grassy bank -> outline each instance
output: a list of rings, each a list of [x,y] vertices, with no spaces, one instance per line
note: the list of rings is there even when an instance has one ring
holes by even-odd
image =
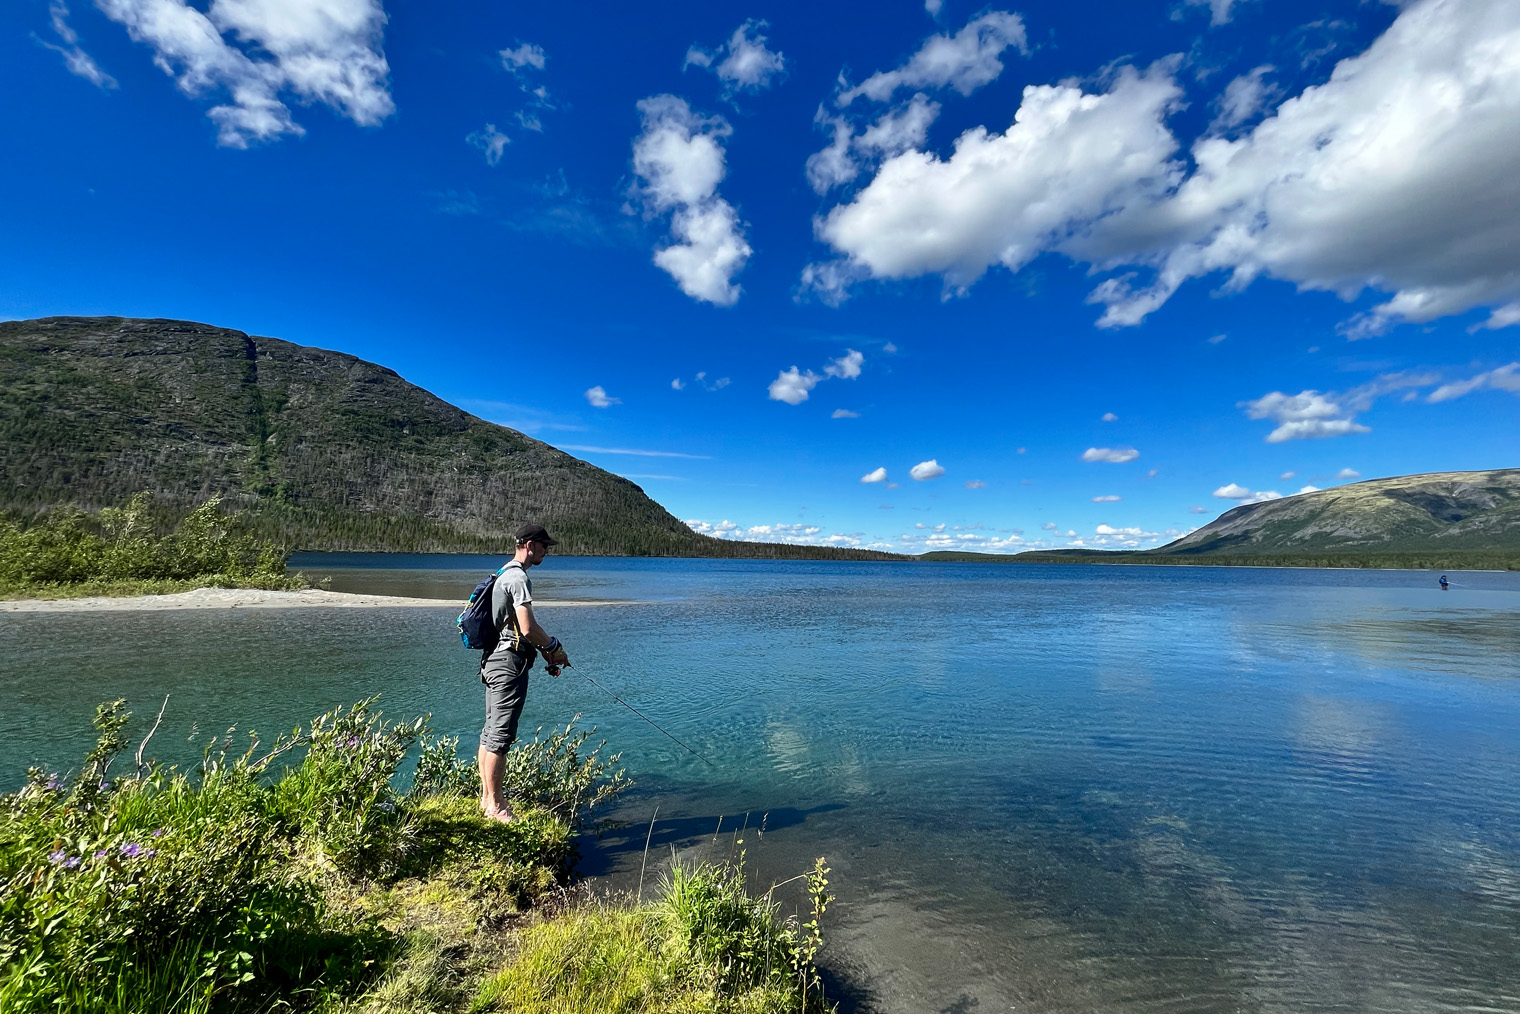
[[[656,900],[646,904],[574,902],[574,834],[591,812],[628,785],[615,761],[572,727],[516,747],[509,756],[507,784],[520,818],[504,826],[478,814],[478,780],[453,741],[432,736],[424,719],[390,724],[367,702],[332,712],[271,743],[233,748],[233,734],[212,743],[194,771],[179,771],[144,760],[152,729],[131,752],[123,704],[114,701],[97,713],[98,745],[70,777],[33,769],[21,790],[0,798],[0,1010],[24,1014],[66,1010],[90,1014],[309,1012],[339,1014],[457,1011],[629,1012],[826,1010],[814,965],[826,884],[822,860],[807,877],[815,911],[807,923],[781,919],[768,899],[747,895],[739,866],[672,867]],[[415,763],[413,779],[403,791],[397,774]]]
[[[67,504],[23,521],[0,516],[0,598],[61,598],[99,595],[120,596],[175,593],[201,587],[292,589],[306,587],[303,579],[285,575],[286,549],[252,534],[239,514],[224,514],[216,497],[176,519],[155,511],[150,494],[139,493],[126,504],[90,513]]]

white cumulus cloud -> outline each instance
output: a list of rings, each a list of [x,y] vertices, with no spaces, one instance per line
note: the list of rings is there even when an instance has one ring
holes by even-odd
[[[1081,456],[1082,461],[1089,462],[1125,463],[1134,460],[1139,457],[1139,452],[1131,447],[1104,448],[1090,447]]]
[[[1336,479],[1341,480],[1347,480],[1361,477],[1361,473],[1354,469],[1347,467],[1340,470],[1336,475]]]
[[[1370,428],[1355,422],[1352,417],[1353,412],[1328,396],[1314,390],[1306,390],[1294,395],[1274,391],[1255,400],[1241,403],[1251,419],[1270,419],[1279,425],[1265,437],[1267,442],[1277,443],[1295,439],[1321,438],[1371,432]]]
[[[1027,86],[1014,123],[1001,135],[979,126],[960,135],[949,158],[913,149],[884,160],[873,179],[847,204],[839,205],[815,223],[815,233],[841,256],[832,272],[814,271],[804,282],[826,298],[838,299],[851,282],[865,278],[901,279],[939,273],[949,289],[964,292],[995,263],[1016,271],[1050,246],[1053,238],[1073,233],[1141,198],[1162,193],[1176,181],[1168,160],[1178,146],[1161,119],[1182,97],[1166,66],[1143,75],[1126,67],[1107,95],[1088,95],[1075,85]]]
[[[944,475],[946,471],[934,458],[914,465],[909,472],[912,479],[919,481],[925,481],[934,479]]]
[[[832,361],[824,367],[824,372],[830,376],[848,379],[854,379],[860,376],[864,358],[863,354],[853,349],[847,349],[846,354]]]
[[[1093,503],[1104,503],[1119,502],[1123,499],[1117,495],[1102,495],[1091,498]]]
[[[844,408],[840,408],[833,411],[830,418],[837,419],[851,419],[860,417],[859,413]]]
[[[783,54],[769,49],[766,36],[760,33],[767,27],[766,22],[751,19],[737,28],[727,42],[710,51],[694,45],[688,50],[683,68],[693,66],[712,70],[724,84],[728,94],[740,90],[759,91],[769,86],[774,78],[784,73],[785,61]]]
[[[1120,67],[1105,93],[1089,93],[1075,83],[1028,87],[1013,125],[999,135],[979,126],[962,134],[949,158],[914,150],[889,158],[850,203],[834,208],[816,224],[817,235],[839,255],[829,268],[810,266],[803,283],[836,304],[855,281],[941,275],[950,291],[964,291],[994,264],[1016,271],[1042,251],[1060,252],[1097,270],[1120,272],[1099,283],[1089,300],[1105,306],[1101,326],[1137,325],[1190,279],[1223,273],[1226,290],[1239,290],[1264,275],[1350,299],[1367,289],[1387,294],[1386,300],[1346,324],[1348,338],[1371,336],[1400,321],[1422,322],[1484,306],[1496,309],[1489,326],[1520,323],[1520,174],[1513,170],[1520,137],[1520,4],[1473,0],[1413,0],[1367,51],[1339,62],[1328,80],[1287,98],[1239,138],[1206,133],[1192,143],[1185,161],[1167,119],[1182,103],[1173,60],[1141,72]],[[1237,88],[1231,115],[1243,114],[1252,103],[1249,81]]]
[[[860,483],[879,483],[885,481],[888,473],[885,467],[879,467],[874,470],[861,477]]]
[[[1282,495],[1275,490],[1255,491],[1235,483],[1231,483],[1215,490],[1212,495],[1217,498],[1236,500],[1243,504],[1250,504],[1269,500],[1280,499]],[[1194,508],[1193,513],[1205,513],[1200,509]]]
[[[305,132],[292,118],[286,96],[304,104],[321,103],[362,126],[376,126],[395,111],[389,88],[389,67],[381,48],[386,16],[379,0],[212,0],[203,11],[183,0],[96,0],[99,10],[125,27],[131,39],[152,48],[156,65],[174,78],[181,91],[192,98],[210,94],[222,100],[207,111],[218,128],[218,143],[236,148]]]
[[[637,106],[643,118],[643,130],[634,143],[633,162],[639,181],[636,190],[650,214],[670,214],[673,243],[657,250],[653,261],[675,279],[684,293],[693,298],[725,307],[735,304],[741,291],[732,278],[743,268],[751,252],[734,208],[716,193],[726,171],[723,141],[732,131],[723,118],[696,116],[685,101],[669,94],[642,99]]]
[[[795,406],[807,400],[810,392],[824,377],[809,371],[803,372],[794,366],[789,370],[780,371],[777,378],[768,387],[770,399],[781,401]]]
[[[796,405],[808,399],[809,393],[819,383],[829,378],[857,379],[861,374],[865,356],[857,350],[847,349],[845,355],[829,361],[823,368],[823,375],[815,374],[811,370],[804,372],[795,366],[788,370],[781,371],[769,387],[769,398]],[[857,418],[858,414],[845,409],[836,409],[832,418]]]
[[[969,490],[981,489],[986,487],[987,483],[981,480],[971,480],[964,484],[965,488]]]

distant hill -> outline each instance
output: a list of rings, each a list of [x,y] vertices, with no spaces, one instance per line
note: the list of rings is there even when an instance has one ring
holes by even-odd
[[[1483,471],[1436,473],[1369,480],[1340,487],[1235,507],[1209,524],[1157,550],[1156,554],[1185,555],[1332,553],[1397,550],[1403,552],[1470,550],[1520,552],[1520,468]]]
[[[542,521],[571,554],[804,558],[889,558],[891,554],[721,540],[694,533],[632,483],[514,430],[478,419],[402,379],[392,370],[340,353],[187,321],[57,317],[0,323],[0,509],[22,517],[67,501],[91,508],[116,504],[145,489],[171,512],[220,493],[230,505],[245,509],[258,529],[300,549],[495,552],[509,546],[514,527],[527,520]]]
[[[1330,489],[1235,507],[1207,525],[1167,545],[1146,551],[1049,550],[1019,554],[1020,562],[1180,563],[1291,566],[1461,567],[1520,570],[1520,468],[1483,471],[1435,473],[1369,480]]]

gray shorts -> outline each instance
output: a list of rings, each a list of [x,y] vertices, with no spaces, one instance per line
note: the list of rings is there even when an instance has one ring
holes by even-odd
[[[503,648],[496,651],[483,663],[480,672],[482,682],[485,686],[486,718],[479,740],[480,746],[493,753],[506,753],[516,737],[519,720],[525,702],[530,670],[537,653],[520,654]]]

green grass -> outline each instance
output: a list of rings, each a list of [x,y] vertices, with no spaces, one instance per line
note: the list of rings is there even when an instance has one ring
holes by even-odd
[[[424,719],[389,723],[369,701],[335,710],[272,742],[217,740],[192,772],[160,767],[129,752],[128,716],[119,700],[97,710],[97,747],[67,777],[33,769],[21,791],[0,797],[0,1010],[8,1014],[275,1014],[408,1014],[467,1010],[622,1011],[826,1011],[815,967],[826,882],[822,863],[807,877],[814,906],[810,922],[781,919],[770,900],[747,895],[739,866],[673,869],[660,900],[646,905],[569,905],[577,832],[595,808],[629,785],[612,756],[572,724],[513,748],[505,782],[519,819],[504,825],[480,816],[474,764],[458,755],[457,741],[432,736]],[[410,786],[397,777],[410,757],[417,761]],[[547,918],[537,906],[551,897],[560,915]]]
[[[830,1010],[811,962],[819,943],[816,921],[827,902],[822,859],[809,879],[815,907],[814,922],[804,925],[778,918],[777,907],[767,898],[752,898],[744,888],[742,866],[704,864],[693,868],[673,867],[658,901],[642,906],[591,906],[532,926],[523,933],[517,959],[481,985],[470,1008],[471,1012],[515,1012],[519,1014],[681,1014],[710,1011],[761,1014]]]

